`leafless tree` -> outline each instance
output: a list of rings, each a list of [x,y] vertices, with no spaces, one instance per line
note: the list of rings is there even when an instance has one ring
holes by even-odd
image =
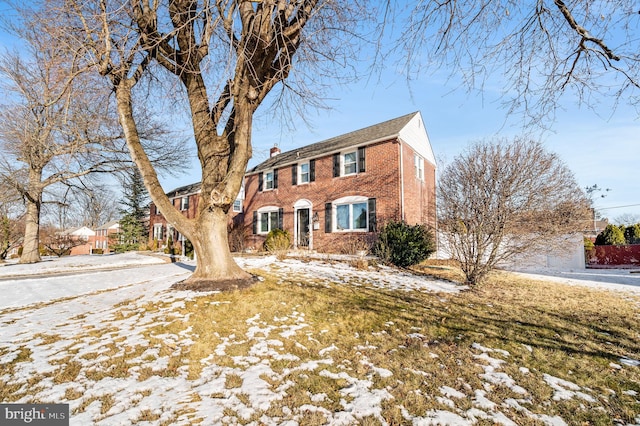
[[[267,0],[263,1],[221,0],[125,1],[121,0],[83,1],[67,0],[59,21],[71,37],[66,38],[72,51],[85,50],[86,56],[111,83],[116,96],[119,117],[131,155],[139,168],[151,198],[169,222],[192,242],[199,264],[187,284],[199,287],[224,281],[242,282],[251,280],[250,275],[237,266],[228,249],[227,214],[240,189],[248,161],[252,155],[251,136],[254,113],[275,87],[282,89],[274,97],[286,97],[286,93],[307,94],[303,71],[306,63],[315,65],[314,84],[333,67],[349,67],[352,43],[346,43],[341,35],[350,37],[365,9],[355,2],[304,0]],[[185,97],[189,107],[193,134],[202,171],[202,185],[196,218],[189,219],[176,209],[167,197],[140,141],[139,126],[134,113],[137,104],[134,94],[142,82],[152,85],[154,91],[146,93],[146,103],[167,95],[166,90]],[[144,81],[149,76],[155,77],[158,81]],[[317,102],[309,96],[305,101]]]
[[[24,227],[24,212],[19,194],[14,188],[5,181],[0,179],[0,193],[3,195],[0,198],[0,262],[4,261],[11,249],[17,247],[21,243]]]
[[[623,102],[638,106],[640,99],[640,51],[637,46],[640,33],[640,7],[635,0],[580,0],[569,2],[557,0],[517,1],[496,1],[490,0],[468,1],[445,0],[436,2],[410,2],[413,12],[400,41],[406,52],[407,66],[411,72],[422,72],[424,66],[460,75],[468,88],[484,88],[489,76],[498,76],[506,105],[510,111],[528,114],[531,123],[544,127],[547,118],[553,117],[562,95],[568,92],[603,115],[609,114],[611,110],[602,111],[601,102],[606,101],[608,106]]]
[[[577,184],[571,172],[556,155],[545,150],[541,143],[517,138],[511,141],[501,140],[477,142],[464,153],[455,158],[443,171],[438,184],[438,215],[441,244],[460,264],[468,282],[474,284],[481,282],[496,265],[522,254],[539,252],[554,253],[563,249],[563,236],[583,230],[590,217],[586,195]]]
[[[39,231],[44,191],[53,185],[70,182],[93,173],[107,173],[129,168],[131,164],[116,117],[109,105],[109,88],[87,71],[74,52],[64,49],[53,35],[42,31],[34,22],[26,23],[15,31],[23,38],[27,48],[18,53],[6,53],[0,59],[0,74],[4,80],[5,102],[0,111],[0,175],[20,193],[26,205],[25,230],[21,263],[39,262]],[[175,145],[162,140],[164,133],[151,122],[143,126],[141,139],[158,141],[153,152],[153,160],[162,159],[170,163],[176,159],[167,154]]]
[[[80,238],[58,230],[54,228],[46,228],[41,242],[42,246],[50,253],[58,257],[69,255],[74,247],[81,246],[88,243]]]

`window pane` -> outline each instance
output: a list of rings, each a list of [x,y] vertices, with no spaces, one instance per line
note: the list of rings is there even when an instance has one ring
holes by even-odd
[[[268,232],[268,226],[269,214],[267,213],[261,213],[260,216],[260,231],[263,232]]]
[[[352,205],[353,217],[353,229],[367,229],[367,203],[358,203]]]
[[[309,165],[310,164],[306,163],[300,166],[300,182],[304,183],[309,182]]]
[[[350,152],[352,153],[348,153],[344,154],[344,174],[351,174],[356,173],[356,152]]]
[[[265,188],[268,189],[273,189],[273,172],[268,172],[270,173],[266,173],[265,182]]]
[[[278,212],[276,211],[269,213],[270,217],[270,225],[269,230],[273,230],[278,228]]]
[[[350,229],[349,224],[349,205],[338,205],[337,208],[337,229]]]

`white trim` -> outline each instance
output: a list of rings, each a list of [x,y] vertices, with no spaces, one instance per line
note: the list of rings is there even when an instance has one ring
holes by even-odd
[[[299,227],[298,218],[298,210],[307,209],[309,210],[309,215],[308,219],[309,223],[309,238],[307,248],[312,251],[313,247],[313,220],[312,222],[313,215],[312,202],[306,199],[299,199],[294,205],[294,237],[293,235],[294,248],[298,248],[298,242],[299,235],[298,231]]]
[[[262,220],[261,216],[265,213],[270,213],[274,212],[279,213],[280,207],[274,206],[265,206],[257,209],[257,219],[258,223],[256,225],[256,234],[261,235],[266,235],[272,229],[268,229],[267,231],[262,231]],[[270,216],[268,219],[268,224],[267,228],[270,228]]]
[[[358,174],[358,150],[356,147],[355,151],[341,152],[340,155],[340,177],[345,176],[350,176]],[[354,172],[346,173],[345,169],[346,165],[345,158],[347,154],[354,154],[355,157],[353,162],[348,164],[353,164],[354,168]]]
[[[308,184],[311,182],[310,177],[311,179],[310,161],[305,161],[307,162],[298,163],[297,168],[296,166],[297,178],[297,185],[301,185]],[[306,165],[307,167],[307,171],[306,173],[307,177],[307,181],[302,181],[302,166],[303,166]]]
[[[263,174],[263,186],[262,190],[265,191],[271,191],[275,189],[274,187],[275,183],[275,173],[274,169],[269,170],[271,171],[265,171]],[[271,185],[273,185],[269,188],[268,189],[267,184],[268,180],[267,177],[270,173],[271,175]]]
[[[334,200],[332,203],[332,232],[368,232],[369,226],[369,213],[368,198],[364,196],[347,196]],[[354,204],[361,204],[365,203],[366,213],[366,222],[364,228],[352,229],[353,228],[343,229],[338,228],[338,219],[337,214],[338,206],[346,205],[351,206]],[[353,222],[353,214],[352,207],[349,208],[349,225],[351,226]]]

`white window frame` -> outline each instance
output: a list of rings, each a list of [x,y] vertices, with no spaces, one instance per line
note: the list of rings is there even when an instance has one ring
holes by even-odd
[[[368,198],[363,196],[351,196],[338,199],[332,202],[332,232],[368,232],[369,226],[369,213]],[[354,220],[353,217],[353,206],[359,204],[364,204],[365,208],[365,223],[363,228],[352,228]],[[349,228],[340,228],[338,222],[338,208],[341,206],[348,206],[348,216]]]
[[[303,163],[299,164],[297,168],[298,170],[298,175],[297,184],[306,184],[310,182],[310,164],[308,161],[307,163]],[[303,172],[303,167],[305,167],[306,165],[306,172]],[[304,177],[306,174],[306,180]]]
[[[153,239],[158,241],[162,240],[162,236],[163,226],[160,222],[159,224],[154,224],[153,229]]]
[[[276,223],[280,221],[278,216],[280,208],[275,206],[266,206],[268,207],[263,207],[257,210],[257,216],[256,233],[260,235],[264,235],[268,234],[271,230],[276,229],[272,227],[272,219],[271,215],[275,213]],[[263,215],[267,215],[267,227],[266,231],[262,228],[263,220]]]
[[[181,211],[188,210],[189,206],[189,197],[187,196],[183,197],[181,197],[180,202],[180,209]]]
[[[268,191],[273,190],[274,188],[274,171],[272,170],[273,171],[265,172],[264,175],[263,190]]]
[[[242,212],[242,200],[241,198],[237,198],[234,200],[233,207],[233,212]]]
[[[340,158],[340,162],[341,162],[340,166],[341,176],[347,176],[354,175],[358,173],[358,151],[354,150],[349,152],[341,153]],[[347,155],[354,155],[354,161],[347,162]],[[353,166],[353,172],[347,172],[347,166]]]
[[[418,154],[414,154],[414,164],[416,176],[416,178],[422,181],[424,181],[424,159],[420,156]]]

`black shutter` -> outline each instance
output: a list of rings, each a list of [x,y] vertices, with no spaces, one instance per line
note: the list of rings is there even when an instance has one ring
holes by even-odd
[[[366,167],[365,152],[365,147],[360,147],[357,154],[358,158],[358,165],[359,170],[358,170],[360,173],[365,172]]]
[[[332,231],[332,209],[333,211],[332,203],[326,203],[325,206],[325,232],[327,233],[331,233]]]
[[[309,163],[309,181],[311,182],[315,181],[315,164],[316,160],[315,159],[311,159]]]
[[[368,201],[368,222],[369,232],[376,232],[377,230],[376,204],[376,199],[374,198],[369,198]]]
[[[333,155],[333,177],[339,177],[340,175],[340,155],[341,154],[337,153]]]
[[[276,189],[278,186],[278,169],[274,169],[273,174],[273,189]]]
[[[263,191],[263,174],[261,171],[258,176],[258,190],[259,192]]]
[[[297,184],[297,164],[293,164],[291,168],[292,178],[292,186],[298,185]]]
[[[278,211],[278,228],[282,230],[284,230],[283,223],[283,218],[284,212],[283,208],[279,208]]]
[[[258,213],[259,212],[255,211],[253,213],[253,219],[252,228],[253,234],[257,234],[258,228]]]

